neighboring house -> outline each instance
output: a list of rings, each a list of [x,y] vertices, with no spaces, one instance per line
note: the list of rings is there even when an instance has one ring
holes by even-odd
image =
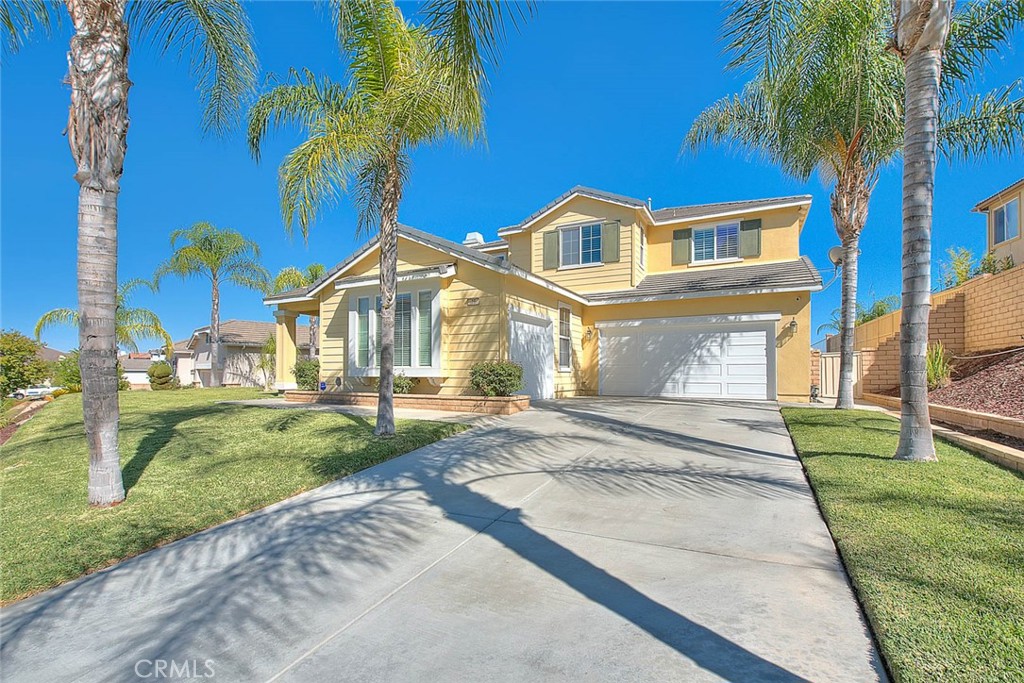
[[[1021,231],[1024,224],[1024,178],[1016,182],[978,203],[972,211],[987,214],[987,249],[999,259],[1012,257],[1014,264],[1024,264],[1024,236]]]
[[[498,241],[485,242],[479,233],[470,233],[463,245],[407,226],[399,227],[395,358],[396,372],[420,378],[414,391],[447,394],[472,393],[469,370],[476,362],[511,359],[524,367],[525,392],[536,398],[582,395],[635,395],[808,401],[810,386],[810,295],[821,288],[821,277],[808,259],[800,256],[799,239],[812,199],[808,196],[729,202],[652,210],[645,201],[577,186],[516,225],[500,229]],[[297,315],[320,315],[321,378],[331,391],[369,391],[378,375],[377,344],[378,251],[376,238],[310,286],[266,298],[277,319],[278,389],[293,388]]]
[[[151,388],[147,372],[150,366],[155,362],[163,359],[163,354],[151,353],[131,353],[118,357],[122,370],[122,375],[128,382],[132,390],[147,389]]]
[[[183,340],[174,343],[171,362],[174,375],[182,387],[195,384],[194,365],[194,360],[192,352],[188,347],[191,338]]]
[[[221,361],[223,374],[222,381],[223,386],[239,386],[264,387],[264,376],[258,365],[262,348],[269,337],[275,334],[275,323],[239,320],[228,320],[221,323]],[[179,350],[179,343],[175,345],[176,375],[183,384],[193,384],[199,387],[210,387],[212,370],[209,325],[195,330],[183,349]],[[308,355],[309,345],[309,327],[299,326],[297,330],[298,338],[298,348]],[[295,361],[294,349],[288,368],[289,373]]]
[[[52,368],[52,364],[57,362],[66,357],[67,353],[45,346],[41,346],[37,352],[37,356]],[[52,377],[48,377],[43,383],[48,386],[52,386],[54,381]]]

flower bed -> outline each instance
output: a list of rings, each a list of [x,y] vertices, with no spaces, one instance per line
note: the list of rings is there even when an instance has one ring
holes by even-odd
[[[498,415],[509,415],[528,409],[530,404],[529,396],[521,395],[506,397],[466,396],[446,396],[431,394],[394,394],[394,404],[395,408],[406,408],[458,412],[467,412]],[[362,406],[377,406],[378,394],[371,392],[328,392],[306,391],[286,391],[284,397],[286,401],[301,403],[317,403]]]

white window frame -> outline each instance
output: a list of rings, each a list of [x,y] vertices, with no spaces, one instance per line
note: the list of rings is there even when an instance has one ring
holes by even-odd
[[[1016,239],[1021,236],[1021,220],[1020,203],[1019,198],[1013,197],[992,210],[992,246],[1001,245]],[[1008,209],[1009,205],[1016,203],[1014,214],[1016,221],[1016,233],[1010,237],[1006,235],[1007,216],[1011,215]],[[996,227],[996,214],[1002,211],[1004,223],[1004,240],[997,240]]]
[[[603,265],[601,258],[603,254],[603,224],[599,222],[587,221],[587,222],[561,226],[557,227],[559,238],[559,270],[594,267]],[[599,256],[598,261],[583,263],[583,228],[596,227],[598,231],[598,236],[600,241]],[[577,231],[576,243],[578,248],[579,261],[575,263],[564,263],[565,249],[563,248],[565,233],[571,231]]]
[[[558,368],[560,372],[568,372],[572,370],[572,358],[574,351],[572,343],[572,309],[570,305],[559,302],[558,307],[558,317],[556,323],[557,327],[556,331],[558,336]],[[567,311],[568,318],[569,332],[567,336],[562,334],[561,323],[561,315],[563,310]],[[562,353],[562,340],[568,340],[569,353],[567,355]]]
[[[395,371],[411,377],[441,377],[441,292],[439,284],[428,285],[420,281],[411,281],[406,285],[399,285],[395,294],[409,294],[411,302],[410,357],[412,364],[408,366],[395,365]],[[350,290],[346,293],[349,300],[349,322],[347,346],[347,375],[355,377],[378,377],[381,369],[376,364],[378,323],[376,300],[379,295],[379,287],[364,287]],[[431,292],[431,365],[421,365],[419,355],[419,292]],[[367,367],[357,366],[358,352],[358,300],[367,297],[370,302],[368,314],[368,346]]]
[[[713,224],[706,224],[693,227],[691,233],[691,264],[702,265],[709,264],[737,262],[744,260],[739,256],[740,240],[740,224],[737,220],[728,222]],[[718,237],[719,229],[735,227],[736,231],[736,256],[726,257],[719,257],[718,252]],[[698,259],[696,247],[696,233],[700,231],[706,231],[713,230],[713,257],[709,259]]]

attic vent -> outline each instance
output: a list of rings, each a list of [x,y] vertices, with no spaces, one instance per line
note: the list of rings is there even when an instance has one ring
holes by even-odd
[[[484,244],[484,240],[483,235],[479,232],[468,232],[463,242],[463,245],[471,247],[475,247]]]

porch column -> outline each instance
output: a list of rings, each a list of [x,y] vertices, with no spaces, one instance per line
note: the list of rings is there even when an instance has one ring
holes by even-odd
[[[297,312],[279,309],[274,313],[276,321],[276,351],[275,390],[292,390],[297,389],[293,368],[297,359],[296,321],[298,316]]]

